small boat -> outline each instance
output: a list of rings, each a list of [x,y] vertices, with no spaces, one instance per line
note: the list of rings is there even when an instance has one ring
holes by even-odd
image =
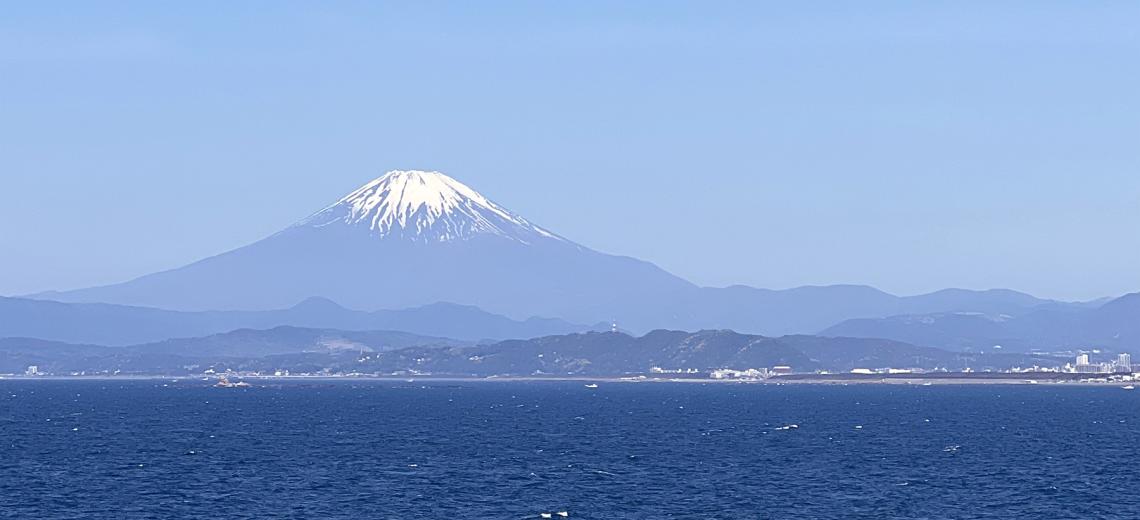
[[[588,388],[594,389],[599,387],[599,385],[592,383],[590,384],[586,384],[585,387]]]
[[[214,386],[220,388],[247,388],[253,386],[249,383],[244,381],[240,381],[235,383],[230,381],[225,377],[221,377],[218,381]]]
[[[1132,385],[1125,385],[1127,386],[1121,387],[1125,390],[1134,390],[1136,386]]]

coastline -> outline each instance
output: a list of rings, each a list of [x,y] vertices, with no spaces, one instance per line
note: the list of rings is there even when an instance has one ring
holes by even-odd
[[[766,385],[771,386],[794,385],[828,385],[832,386],[863,385],[939,386],[956,385],[992,385],[1125,387],[1134,384],[1128,381],[1095,381],[1082,374],[1054,373],[1038,374],[1034,377],[1025,377],[1033,374],[982,373],[984,374],[941,374],[873,375],[837,374],[795,374],[758,379],[673,378],[641,376],[501,376],[485,377],[445,375],[391,376],[360,375],[354,376],[302,375],[274,376],[229,374],[230,379],[249,382],[280,382],[425,383],[523,383],[564,382],[620,384],[644,383]],[[0,383],[7,381],[153,381],[215,383],[219,378],[208,376],[175,376],[156,374],[133,374],[129,375],[0,375]],[[1055,377],[1059,375],[1085,377]]]

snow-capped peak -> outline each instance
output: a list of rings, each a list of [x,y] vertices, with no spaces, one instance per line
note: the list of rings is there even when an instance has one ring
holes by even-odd
[[[412,170],[406,171],[394,170],[368,183],[298,225],[320,227],[339,223],[354,226],[366,227],[372,234],[380,236],[395,236],[414,241],[427,242],[442,242],[468,239],[479,234],[492,234],[527,243],[539,237],[563,240],[552,233],[530,223],[525,219],[505,209],[464,184],[439,172]]]

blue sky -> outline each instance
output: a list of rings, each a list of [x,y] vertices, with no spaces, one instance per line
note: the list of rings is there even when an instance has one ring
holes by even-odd
[[[176,266],[257,240],[313,212],[389,168],[441,169],[540,225],[599,250],[644,258],[701,284],[775,287],[860,282],[905,295],[948,287],[1008,287],[1060,299],[1088,298],[1140,290],[1140,4],[1128,2],[668,2],[328,3],[324,2],[24,3],[7,5],[0,34],[0,295],[114,282]]]

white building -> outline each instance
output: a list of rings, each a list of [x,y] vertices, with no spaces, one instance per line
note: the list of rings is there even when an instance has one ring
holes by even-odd
[[[28,366],[25,372],[26,377],[27,376],[35,376],[40,374],[38,366],[34,365],[30,365],[32,366]]]
[[[768,377],[768,369],[757,369],[753,368],[744,370],[739,370],[726,368],[710,371],[710,377],[714,379],[756,379]]]
[[[1076,356],[1076,366],[1082,366],[1089,365],[1089,355],[1085,353],[1081,353]]]
[[[1120,353],[1117,357],[1115,364],[1115,371],[1121,373],[1132,373],[1131,361],[1131,357],[1129,353]]]

